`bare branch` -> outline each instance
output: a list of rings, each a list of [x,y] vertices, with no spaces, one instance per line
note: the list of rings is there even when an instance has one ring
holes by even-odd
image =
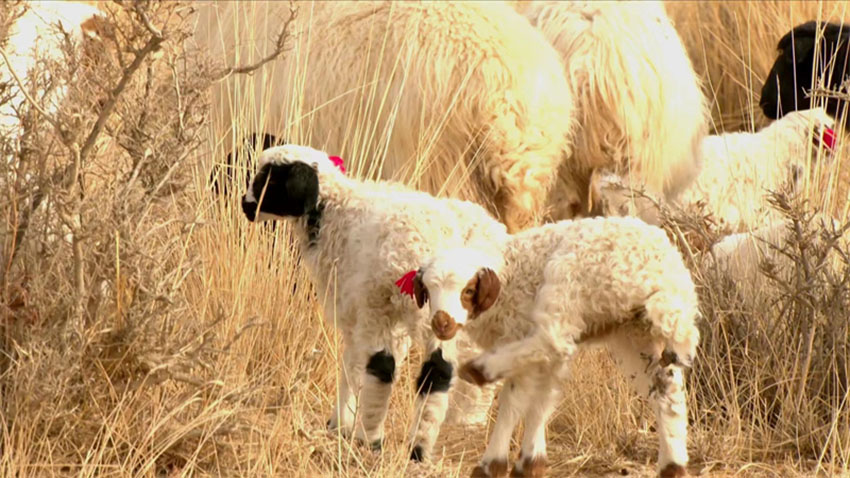
[[[31,106],[44,116],[47,121],[59,132],[60,130],[60,126],[58,122],[46,112],[38,102],[29,94],[24,85],[23,82],[14,70],[5,50],[6,49],[0,48],[0,54],[5,62],[9,71],[15,82],[27,101],[31,104]]]
[[[255,63],[246,66],[236,67],[229,67],[214,77],[213,81],[221,81],[234,74],[248,74],[252,73],[263,66],[279,57],[286,49],[287,42],[291,36],[290,28],[296,17],[297,9],[293,0],[290,0],[290,14],[283,26],[275,44],[275,48],[273,52]]]
[[[141,50],[136,53],[134,60],[124,71],[122,77],[116,87],[111,91],[108,99],[98,116],[97,120],[89,135],[80,151],[80,156],[83,161],[94,145],[108,118],[111,114],[116,104],[119,97],[123,92],[132,78],[149,54],[157,50],[163,41],[163,37],[152,36]]]
[[[153,26],[151,22],[149,17],[142,6],[142,2],[135,2],[134,5],[134,9],[140,18],[144,26],[151,34],[153,38],[158,38],[161,42],[164,37],[162,32],[158,29]]]

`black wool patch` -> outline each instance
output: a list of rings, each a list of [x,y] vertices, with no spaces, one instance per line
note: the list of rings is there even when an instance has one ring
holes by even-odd
[[[370,358],[367,364],[366,369],[367,372],[375,377],[380,381],[387,384],[392,383],[395,369],[395,359],[391,354],[384,350],[374,354]]]
[[[437,349],[430,355],[428,360],[423,363],[421,372],[416,382],[418,393],[422,395],[439,392],[446,392],[450,389],[450,384],[453,374],[453,366],[443,358],[441,349]]]

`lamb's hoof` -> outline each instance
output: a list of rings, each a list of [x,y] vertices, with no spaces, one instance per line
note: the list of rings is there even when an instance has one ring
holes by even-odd
[[[527,458],[522,458],[520,462],[515,465],[510,476],[513,478],[540,478],[544,477],[547,469],[546,458],[542,456],[537,457]]]
[[[670,463],[660,470],[659,474],[659,478],[680,478],[687,477],[688,474],[684,466],[673,463]]]
[[[497,460],[487,463],[482,463],[474,468],[471,474],[471,478],[504,478],[508,476],[508,466],[506,461]]]
[[[369,446],[372,451],[381,452],[382,450],[382,437],[371,442]]]
[[[459,369],[458,375],[461,379],[479,386],[483,386],[492,382],[492,380],[488,380],[481,367],[473,361],[468,361]]]
[[[425,453],[423,449],[420,445],[416,445],[411,451],[410,460],[417,462],[423,462],[425,459]]]
[[[342,426],[342,427],[332,418],[326,422],[327,431],[333,433],[339,433],[343,437],[347,439],[351,437],[351,431],[350,427]]]

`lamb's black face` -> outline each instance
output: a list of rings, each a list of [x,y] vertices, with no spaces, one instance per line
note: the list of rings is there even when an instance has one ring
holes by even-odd
[[[760,106],[767,118],[777,119],[792,111],[810,109],[813,101],[805,95],[812,89],[812,74],[815,61],[815,43],[818,27],[816,22],[812,21],[797,26],[779,41],[778,46],[780,53],[767,77],[761,93]],[[831,71],[830,77],[825,80],[826,86],[834,89],[840,86],[848,71],[848,33],[846,25],[842,31],[841,25],[829,24],[824,26],[823,39],[819,55],[824,60],[819,62],[819,75]],[[834,116],[839,106],[838,100],[830,99],[826,105],[827,112]],[[822,73],[823,66],[828,61],[834,61],[834,66]]]
[[[251,183],[251,190],[242,197],[242,208],[247,218],[251,221],[256,219],[258,202],[262,198],[260,212],[285,217],[300,217],[317,207],[319,188],[319,183],[316,170],[311,166],[301,162],[296,162],[285,164],[264,164],[254,177]]]

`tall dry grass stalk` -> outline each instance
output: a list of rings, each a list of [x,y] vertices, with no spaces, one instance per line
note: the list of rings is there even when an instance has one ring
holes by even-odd
[[[488,430],[445,426],[432,464],[410,464],[406,447],[420,358],[416,351],[401,367],[401,379],[392,397],[384,451],[379,454],[324,429],[338,381],[339,340],[333,326],[323,320],[286,225],[272,229],[244,221],[237,201],[250,169],[238,166],[229,197],[213,198],[206,186],[211,166],[236,147],[245,133],[262,131],[266,99],[272,94],[286,94],[288,139],[298,141],[303,131],[288,125],[303,116],[299,85],[305,52],[295,38],[285,55],[302,66],[291,70],[294,87],[281,93],[268,79],[268,70],[257,71],[257,83],[235,74],[223,100],[236,114],[225,124],[215,104],[212,118],[205,117],[207,84],[218,70],[206,68],[203,55],[182,52],[182,35],[192,27],[181,19],[186,4],[140,3],[154,27],[168,37],[158,58],[146,57],[119,99],[82,171],[75,195],[56,185],[48,189],[61,209],[63,200],[79,207],[84,290],[74,282],[72,245],[55,236],[54,214],[43,215],[31,226],[2,290],[3,369],[0,373],[0,473],[4,476],[139,476],[434,477],[466,475],[481,453]],[[836,306],[847,296],[842,268],[775,281],[759,303],[742,303],[731,284],[695,256],[692,263],[702,290],[705,342],[690,377],[693,471],[710,470],[712,476],[804,476],[819,465],[847,471],[850,434],[845,412],[847,311]],[[549,428],[551,476],[653,475],[656,442],[651,411],[629,389],[603,351],[580,353],[564,398]],[[114,45],[143,47],[152,34],[133,7],[113,5],[118,34],[97,51],[115,52],[95,62],[93,73],[77,71],[67,114],[60,116],[82,133],[90,132],[103,108],[99,101],[115,86],[136,53]],[[375,174],[361,151],[382,136],[354,114],[348,120],[352,147],[344,153],[355,175]],[[62,171],[69,158],[65,145],[43,121],[32,128],[33,144],[49,150],[46,172]],[[5,218],[11,218],[29,203],[43,174],[34,175],[37,184],[12,189],[0,203]],[[80,300],[84,311],[77,342],[64,342],[65,325]],[[790,247],[794,265],[816,261],[825,248],[799,247],[811,238]],[[253,64],[268,51],[245,58],[212,58],[217,64]],[[698,218],[678,217],[675,225],[701,233]],[[788,218],[810,231],[804,211],[791,207]],[[832,170],[838,162],[822,162],[838,188],[843,182]],[[263,14],[247,1],[238,12],[243,16]],[[703,24],[699,32],[707,38],[717,32]],[[825,251],[830,260],[842,257],[834,247]],[[691,5],[693,15],[715,7]],[[22,171],[0,169],[3,179]],[[21,223],[6,219],[7,232]],[[53,73],[68,69],[54,64]]]

